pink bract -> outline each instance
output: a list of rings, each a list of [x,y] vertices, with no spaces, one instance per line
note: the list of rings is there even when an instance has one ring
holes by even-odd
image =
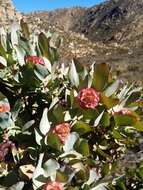
[[[99,105],[100,98],[99,93],[100,92],[98,92],[93,88],[85,88],[81,90],[80,91],[78,94],[78,100],[79,104],[82,108],[93,109]]]
[[[43,58],[36,56],[28,56],[25,58],[26,62],[33,62],[31,63],[36,64],[45,65],[45,63],[43,59]]]
[[[63,187],[61,183],[57,182],[50,182],[45,185],[43,190],[63,190]]]

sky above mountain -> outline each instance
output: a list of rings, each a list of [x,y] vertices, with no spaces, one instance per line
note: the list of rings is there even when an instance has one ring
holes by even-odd
[[[64,8],[76,6],[89,7],[100,3],[106,1],[104,0],[13,0],[13,2],[17,10],[24,12],[29,12],[37,10],[53,10],[59,8]]]

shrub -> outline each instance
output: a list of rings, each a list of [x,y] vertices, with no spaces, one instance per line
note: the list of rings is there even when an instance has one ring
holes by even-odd
[[[142,188],[143,172],[142,143],[143,122],[142,119],[142,89],[133,85],[124,84],[119,80],[113,80],[110,69],[108,65],[104,63],[98,65],[94,64],[89,67],[78,65],[72,61],[69,65],[59,64],[57,51],[59,47],[61,39],[55,34],[45,33],[41,33],[37,35],[30,33],[26,24],[22,20],[20,29],[13,26],[10,32],[6,33],[1,29],[0,52],[0,184],[2,189],[33,190],[53,190],[72,190],[137,189]]]

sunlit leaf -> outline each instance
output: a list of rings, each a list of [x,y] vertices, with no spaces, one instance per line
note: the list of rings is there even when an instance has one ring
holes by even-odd
[[[68,137],[65,142],[65,145],[63,147],[64,152],[66,152],[66,153],[71,151],[72,149],[73,151],[73,147],[75,143],[79,137],[77,133],[73,132],[68,136]]]
[[[120,82],[121,81],[117,80],[111,84],[105,91],[105,96],[109,97],[114,94],[117,90],[119,86]]]
[[[36,143],[39,145],[41,145],[41,140],[43,139],[42,134],[41,136],[37,129],[35,129],[35,135]]]
[[[34,172],[33,175],[32,179],[33,183],[34,190],[36,190],[44,184],[43,182],[37,180],[37,177],[41,175],[44,175],[44,171],[42,167],[43,157],[44,157],[44,153],[41,153],[39,156],[39,158],[38,163]]]
[[[56,172],[60,167],[59,163],[55,160],[54,159],[50,159],[43,164],[44,174],[47,178],[48,177],[56,174]]]
[[[43,112],[43,114],[40,122],[40,126],[39,127],[42,134],[45,135],[49,132],[51,125],[50,127],[50,123],[48,119],[48,110],[46,107]]]
[[[101,97],[101,101],[107,108],[111,108],[115,106],[119,103],[119,99],[115,98],[108,97],[102,94]]]
[[[95,127],[99,125],[101,119],[102,119],[104,112],[104,110],[96,119],[93,126]]]
[[[83,135],[92,131],[91,125],[90,127],[88,124],[87,124],[81,121],[77,121],[73,127],[73,130],[80,134],[81,135]]]
[[[95,66],[95,70],[93,76],[93,82],[92,84],[95,89],[99,91],[102,91],[106,86],[108,82],[109,74],[110,70],[108,65],[104,63],[100,64],[98,64]]]
[[[69,75],[69,76],[71,83],[77,87],[79,86],[79,78],[75,65],[73,61],[72,62],[70,66]]]
[[[83,140],[80,141],[77,146],[76,150],[80,153],[85,156],[89,156],[90,154],[89,146],[88,141],[83,139]]]
[[[5,68],[7,66],[7,62],[5,58],[1,56],[0,57],[0,66],[2,64]]]
[[[137,121],[135,117],[134,116],[124,115],[116,115],[114,116],[115,120],[117,126],[134,126],[135,125]]]

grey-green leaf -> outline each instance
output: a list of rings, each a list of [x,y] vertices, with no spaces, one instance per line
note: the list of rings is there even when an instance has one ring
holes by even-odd
[[[73,61],[72,61],[69,72],[69,76],[71,83],[77,87],[79,86],[79,78],[75,65]]]
[[[0,64],[2,64],[5,68],[7,66],[7,62],[5,58],[1,56],[0,57]]]
[[[50,123],[49,122],[47,114],[48,116],[48,110],[46,107],[43,112],[43,114],[40,122],[40,126],[39,127],[42,134],[45,135],[49,132],[50,128]]]
[[[41,145],[41,141],[43,137],[39,134],[39,133],[35,128],[35,135],[36,143],[39,145]]]
[[[121,81],[117,80],[109,86],[105,91],[105,95],[108,97],[109,97],[114,94],[117,90],[119,86],[120,82]]]
[[[99,122],[100,124],[100,120],[101,120],[104,113],[104,110],[96,119],[94,123],[94,127],[98,126]]]
[[[72,149],[73,151],[73,147],[75,143],[79,137],[79,136],[76,132],[72,132],[67,138],[64,146],[63,147],[64,151],[66,152],[70,152]]]
[[[55,160],[53,159],[49,159],[48,161],[43,164],[44,173],[46,177],[48,177],[54,174],[55,174],[56,170],[58,170],[60,167],[59,163]]]
[[[19,182],[13,185],[9,188],[7,189],[10,190],[22,190],[24,186],[24,182],[20,181],[22,182]]]

